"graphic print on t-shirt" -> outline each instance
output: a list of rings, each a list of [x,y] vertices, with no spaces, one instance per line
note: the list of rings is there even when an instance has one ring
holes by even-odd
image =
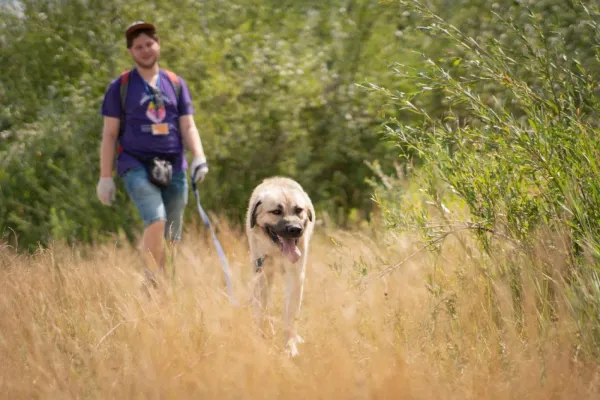
[[[152,99],[148,104],[147,110],[146,111],[146,115],[153,123],[157,124],[163,121],[166,116],[166,109],[164,103],[157,105]]]
[[[162,122],[166,116],[166,112],[165,103],[164,97],[161,92],[159,88],[150,88],[147,85],[146,88],[153,94],[151,95],[145,94],[142,99],[142,103],[145,99],[149,100],[146,112],[146,116],[155,124]]]

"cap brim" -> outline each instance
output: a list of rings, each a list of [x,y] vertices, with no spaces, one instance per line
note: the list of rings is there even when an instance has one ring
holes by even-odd
[[[154,25],[150,23],[139,23],[127,29],[126,33],[126,36],[129,36],[135,32],[139,30],[153,30],[155,31],[156,29]]]

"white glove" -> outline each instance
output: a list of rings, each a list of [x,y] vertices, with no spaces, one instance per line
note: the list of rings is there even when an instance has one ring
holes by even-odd
[[[97,185],[96,192],[99,199],[104,205],[110,206],[115,199],[116,189],[114,181],[112,177],[106,178],[100,178],[100,179]]]
[[[204,180],[205,176],[208,172],[208,165],[204,157],[195,157],[192,162],[190,169],[191,174],[193,182],[201,182]]]

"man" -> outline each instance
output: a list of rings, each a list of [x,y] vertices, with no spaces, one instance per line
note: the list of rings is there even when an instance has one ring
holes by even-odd
[[[179,95],[173,82],[173,75],[159,68],[160,42],[154,25],[144,22],[135,22],[128,27],[125,33],[128,51],[136,65],[128,75],[125,108],[121,107],[121,78],[114,79],[106,91],[102,107],[104,122],[101,145],[100,164],[101,170],[97,190],[98,197],[103,204],[110,205],[114,201],[116,188],[113,179],[113,161],[117,155],[117,173],[123,180],[128,194],[144,222],[142,248],[146,277],[155,285],[154,273],[157,269],[164,272],[166,258],[163,236],[174,251],[174,244],[181,239],[184,209],[188,199],[187,168],[184,145],[191,151],[193,158],[190,168],[191,178],[196,182],[201,182],[209,170],[198,131],[193,118],[194,111],[189,91],[184,81],[177,76],[181,89]],[[172,178],[166,186],[162,187],[150,181],[148,161],[155,157],[171,162],[172,168]],[[118,152],[116,148],[117,139],[120,143]]]

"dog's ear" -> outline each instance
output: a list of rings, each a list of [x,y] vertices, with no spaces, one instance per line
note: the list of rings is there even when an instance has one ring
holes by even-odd
[[[313,214],[311,209],[309,207],[307,210],[308,217],[311,223],[312,221],[313,223]]]
[[[250,228],[253,228],[256,224],[256,212],[258,207],[262,202],[260,201],[258,201],[253,205],[251,213]]]

